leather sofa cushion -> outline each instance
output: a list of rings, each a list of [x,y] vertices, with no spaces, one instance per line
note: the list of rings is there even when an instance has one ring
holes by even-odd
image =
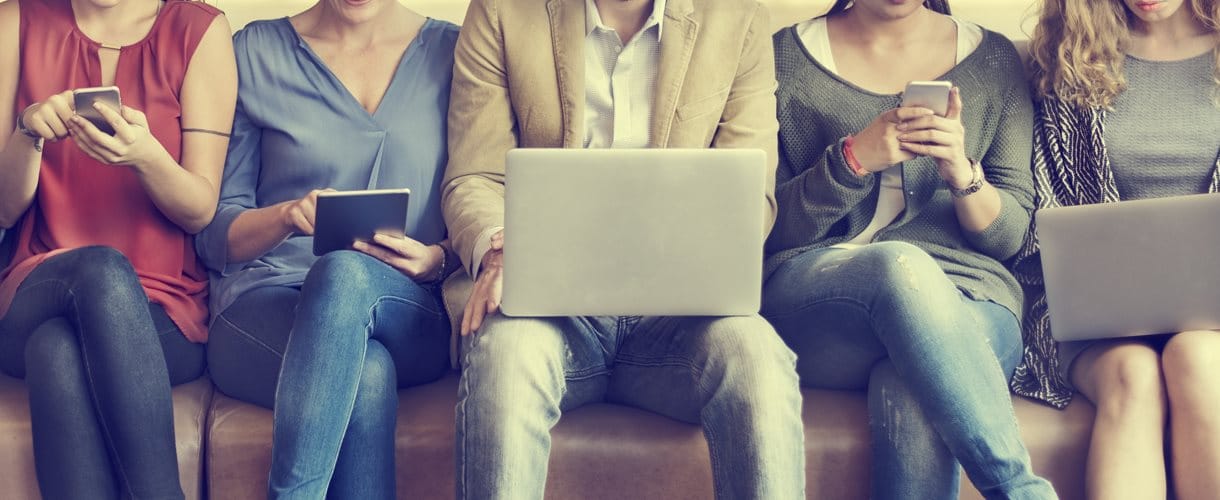
[[[548,498],[615,499],[630,498],[701,499],[713,496],[708,450],[700,428],[629,407],[595,404],[567,413],[552,433],[553,441],[547,485]],[[804,390],[807,463],[807,497],[811,499],[840,499],[867,498],[870,480],[867,418],[864,393],[815,390]],[[399,498],[452,498],[454,494],[454,411],[458,378],[456,372],[435,383],[401,391],[396,442]],[[264,498],[269,467],[272,423],[271,412],[218,394],[213,401],[213,415],[209,430],[207,473],[211,497],[232,500]],[[1035,469],[1053,481],[1063,498],[1083,498],[1084,463],[1093,411],[1087,403],[1078,401],[1062,413],[1019,398],[1015,400],[1022,433],[1034,457]],[[981,498],[964,477],[962,498]]]
[[[34,462],[27,391],[23,381],[0,375],[0,497],[17,500],[39,498]],[[177,442],[179,472],[183,490],[188,500],[205,499],[202,469],[203,431],[213,391],[211,382],[206,377],[192,382],[176,387],[173,392],[175,435]]]

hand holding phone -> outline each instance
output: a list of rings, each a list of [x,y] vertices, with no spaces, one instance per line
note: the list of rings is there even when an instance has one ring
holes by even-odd
[[[83,88],[73,91],[74,104],[76,114],[87,120],[105,134],[113,136],[116,132],[114,128],[94,106],[95,103],[101,103],[116,111],[122,111],[119,89],[114,86],[104,87]]]
[[[948,81],[913,81],[908,83],[902,97],[901,107],[923,107],[931,110],[938,116],[945,117],[948,112],[951,91],[954,85]]]
[[[902,121],[898,126],[901,147],[906,153],[933,158],[936,162],[939,175],[955,189],[960,189],[974,182],[977,173],[965,150],[965,129],[961,120],[963,106],[959,89],[952,86],[951,82],[911,82],[903,99],[903,107],[897,109],[912,112],[921,111],[925,115]],[[942,98],[944,112],[940,110]]]

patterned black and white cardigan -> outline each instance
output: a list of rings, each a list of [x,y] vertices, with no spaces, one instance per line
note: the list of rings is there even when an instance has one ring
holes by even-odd
[[[1054,98],[1046,98],[1036,103],[1033,161],[1033,172],[1036,209],[1064,206],[1116,202],[1119,198],[1103,138],[1106,111],[1100,108],[1082,109]],[[1016,394],[1041,401],[1060,410],[1068,405],[1073,395],[1073,388],[1060,374],[1056,341],[1051,336],[1047,304],[1042,284],[1041,264],[1035,228],[1031,227],[1019,252],[1012,262],[1014,273],[1027,292],[1027,308],[1023,325],[1024,352],[1022,360],[1010,382],[1011,390]],[[1220,192],[1220,156],[1218,156],[1212,175],[1209,192]]]

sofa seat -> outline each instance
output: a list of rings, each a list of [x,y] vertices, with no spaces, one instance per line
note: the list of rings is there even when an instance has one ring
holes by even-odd
[[[27,390],[24,382],[18,379],[0,375],[0,497],[9,500],[40,499],[35,471]],[[179,473],[185,495],[188,500],[206,499],[204,493],[202,456],[205,424],[214,388],[208,379],[202,378],[174,388],[173,393],[175,436],[177,443]]]
[[[554,430],[547,489],[548,499],[705,499],[713,497],[709,454],[700,428],[643,411],[617,405],[595,404],[567,413]],[[804,390],[808,499],[862,499],[868,496],[870,477],[866,402],[864,393],[816,390]],[[401,391],[396,442],[399,499],[442,499],[454,496],[454,415],[458,378],[456,371],[438,382]],[[216,393],[212,403],[206,464],[210,498],[233,500],[264,498],[270,464],[272,412]],[[1094,410],[1079,399],[1063,413],[1019,398],[1015,400],[1024,438],[1033,455],[1036,471],[1051,479],[1064,499],[1083,498],[1084,459]],[[963,498],[981,498],[963,477]]]

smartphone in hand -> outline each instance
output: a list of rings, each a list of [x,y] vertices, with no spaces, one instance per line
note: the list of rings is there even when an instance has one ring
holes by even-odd
[[[121,112],[121,105],[119,89],[114,86],[77,89],[73,93],[76,114],[88,120],[101,131],[109,135],[115,135],[115,130],[105,118],[93,105],[98,102],[105,104],[117,112]]]
[[[931,110],[939,116],[946,116],[949,105],[950,92],[953,86],[950,81],[913,81],[908,83],[903,94],[901,107],[923,107]]]

